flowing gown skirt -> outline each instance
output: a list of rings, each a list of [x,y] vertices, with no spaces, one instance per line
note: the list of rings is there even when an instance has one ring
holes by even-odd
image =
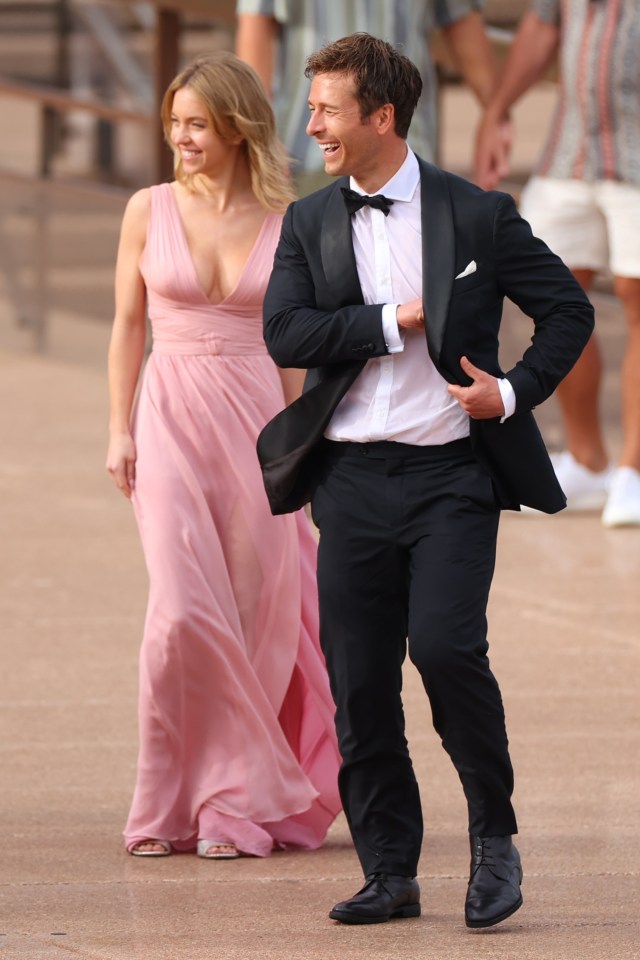
[[[136,791],[125,833],[129,848],[142,838],[169,839],[178,850],[193,847],[198,838],[233,841],[245,854],[268,855],[274,843],[317,848],[340,807],[335,780],[339,762],[333,731],[333,707],[318,639],[315,575],[316,545],[304,514],[275,518],[270,515],[256,461],[255,438],[278,391],[277,374],[268,357],[151,356],[136,417],[137,469],[134,504],[150,578],[150,593],[140,664],[140,748]]]

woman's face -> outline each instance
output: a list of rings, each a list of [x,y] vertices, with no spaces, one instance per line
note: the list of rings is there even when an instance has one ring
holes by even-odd
[[[172,104],[170,138],[173,145],[179,150],[184,170],[189,175],[199,175],[212,176],[221,170],[237,146],[221,138],[214,128],[208,111],[203,102],[190,87],[186,86],[176,91]]]

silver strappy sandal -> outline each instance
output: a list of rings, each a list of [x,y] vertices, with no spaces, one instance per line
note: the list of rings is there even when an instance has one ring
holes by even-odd
[[[206,859],[225,860],[229,860],[238,858],[240,854],[235,845],[231,842],[206,839],[199,839],[197,842],[197,855],[202,858]],[[213,849],[219,852],[208,852]]]
[[[130,855],[145,857],[161,857],[170,855],[172,851],[171,841],[148,838],[137,842],[129,851]],[[162,850],[145,850],[139,849],[141,845],[151,843],[162,846]]]

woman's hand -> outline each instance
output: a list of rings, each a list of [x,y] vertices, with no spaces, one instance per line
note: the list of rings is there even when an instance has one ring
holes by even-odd
[[[118,489],[129,499],[131,498],[135,481],[136,448],[131,433],[113,434],[110,440],[107,455],[106,468]]]

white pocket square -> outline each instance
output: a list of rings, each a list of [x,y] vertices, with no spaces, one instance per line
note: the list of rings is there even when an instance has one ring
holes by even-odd
[[[477,270],[477,265],[475,261],[471,261],[465,268],[462,272],[457,275],[454,279],[459,279],[467,276],[473,273]]]

